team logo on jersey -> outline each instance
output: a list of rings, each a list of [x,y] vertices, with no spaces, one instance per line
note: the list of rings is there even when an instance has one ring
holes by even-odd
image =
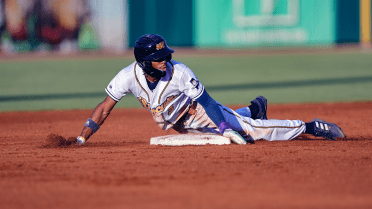
[[[190,82],[193,86],[193,88],[197,88],[198,90],[199,85],[199,81],[193,78],[190,80]]]
[[[156,45],[156,50],[160,50],[164,48],[164,42],[160,42],[160,43]]]
[[[140,97],[137,98],[144,108],[145,108],[149,110],[151,110],[150,105],[144,98]]]
[[[156,107],[151,109],[151,107],[150,105],[144,98],[140,97],[137,98],[142,105],[142,106],[151,111],[153,115],[157,113],[162,113],[167,105],[177,97],[178,97],[178,95],[174,95],[166,98],[165,102],[160,105]],[[174,107],[171,106],[168,113],[170,114],[173,110]]]

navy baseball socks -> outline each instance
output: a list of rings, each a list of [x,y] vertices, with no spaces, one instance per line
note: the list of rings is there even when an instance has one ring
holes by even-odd
[[[318,136],[321,137],[331,140],[335,140],[337,138],[344,138],[346,137],[341,128],[335,124],[334,123],[330,123],[320,119],[316,118],[309,123],[305,123],[306,127],[305,133],[311,134],[318,137]]]
[[[251,105],[247,107],[250,109],[251,113],[251,117],[252,119],[256,119],[267,120],[267,114],[266,116],[267,108],[267,100],[266,98],[262,96],[259,96],[252,101],[251,100]]]

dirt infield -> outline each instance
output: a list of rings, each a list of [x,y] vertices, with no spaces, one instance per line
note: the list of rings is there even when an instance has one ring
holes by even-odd
[[[69,111],[0,113],[0,142],[1,146],[0,177],[0,208],[78,208],[82,209],[107,208],[266,208],[372,208],[372,102],[284,105],[269,105],[268,117],[272,119],[298,119],[309,121],[316,117],[334,122],[341,126],[348,138],[341,141],[331,141],[310,137],[301,137],[296,140],[281,142],[258,141],[252,145],[217,145],[170,147],[149,145],[150,137],[176,133],[172,131],[161,131],[153,121],[150,114],[145,109],[114,109],[104,125],[84,146],[78,147],[67,142],[59,144],[52,140],[61,135],[65,138],[77,136],[80,132],[85,121],[90,116],[91,110]]]

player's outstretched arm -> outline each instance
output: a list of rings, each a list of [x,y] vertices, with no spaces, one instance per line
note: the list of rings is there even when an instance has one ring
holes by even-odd
[[[108,116],[111,110],[113,109],[117,102],[112,99],[111,97],[107,96],[104,101],[97,105],[97,106],[92,113],[89,119],[87,120],[81,133],[77,138],[77,144],[83,144],[88,140],[91,135],[95,133],[104,122],[105,120]]]

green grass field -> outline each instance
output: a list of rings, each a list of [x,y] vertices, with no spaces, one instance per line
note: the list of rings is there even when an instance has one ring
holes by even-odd
[[[372,101],[372,54],[368,53],[318,54],[278,55],[223,57],[205,57],[191,58],[174,56],[175,60],[183,62],[191,68],[205,86],[210,95],[222,104],[247,104],[258,95],[263,95],[268,98],[269,103],[304,103],[325,102]],[[0,111],[24,111],[64,109],[92,109],[107,96],[104,89],[113,77],[123,68],[132,63],[134,59],[124,58],[120,60],[111,59],[103,60],[86,59],[82,60],[44,60],[38,59],[34,61],[6,60],[0,61]],[[116,107],[140,107],[139,103],[132,95],[128,95],[118,103]]]

